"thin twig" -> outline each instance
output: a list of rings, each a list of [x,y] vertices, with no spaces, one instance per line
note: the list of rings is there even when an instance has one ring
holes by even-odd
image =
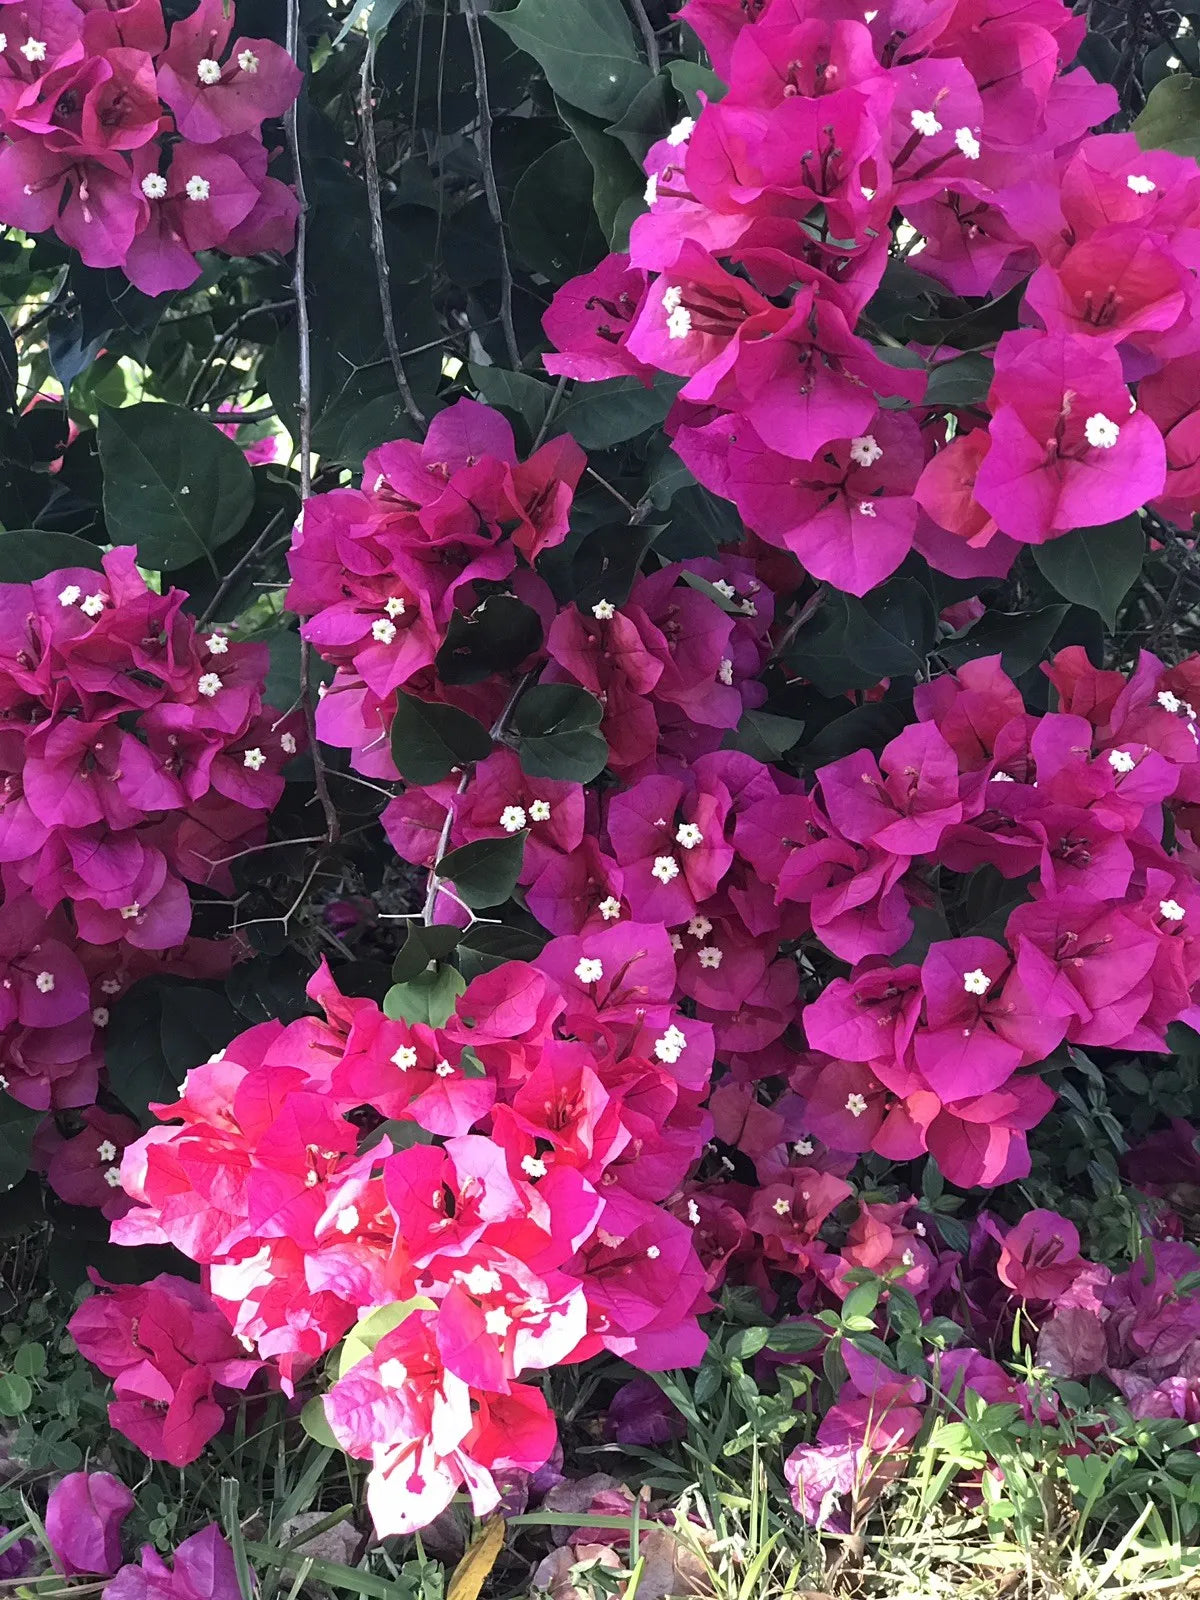
[[[395,329],[390,290],[390,272],[383,229],[380,184],[373,107],[373,80],[374,48],[369,43],[363,57],[360,88],[360,120],[368,202],[371,221],[371,242],[379,293],[384,335],[398,390],[405,409],[412,420],[421,424],[425,419],[412,392],[403,364]]]
[[[545,417],[533,442],[533,451],[537,450],[543,442],[560,403],[568,379],[564,376],[560,376],[553,394],[548,404]]]
[[[311,331],[306,282],[307,231],[307,204],[300,148],[299,125],[299,98],[287,112],[286,131],[298,208],[293,284],[297,316],[298,352],[297,444],[300,457],[300,477],[301,517],[312,487],[311,437],[312,433],[312,392]],[[300,695],[313,763],[315,788],[325,818],[327,838],[332,845],[339,836],[339,819],[331,798],[316,733],[315,716],[309,682],[310,646],[301,634],[300,649]],[[295,64],[303,70],[300,58],[300,0],[288,0],[287,49]]]
[[[265,315],[291,308],[294,302],[289,299],[261,305],[256,304],[246,308],[236,316],[232,323],[219,335],[212,349],[191,381],[184,402],[190,408],[196,399],[205,380],[227,342],[245,322],[260,314]]]
[[[222,580],[216,592],[197,623],[197,630],[202,629],[217,612],[218,608],[239,576],[252,561],[261,554],[263,548],[286,513],[282,507],[269,521],[250,548]]]
[[[464,0],[464,12],[471,46],[476,84],[477,118],[476,143],[489,212],[497,231],[501,271],[501,320],[510,361],[514,370],[520,368],[520,356],[512,315],[513,281],[508,255],[503,218],[493,164],[491,144],[492,130],[492,116],[488,91],[486,61],[476,5],[478,0]]]
[[[657,75],[660,68],[660,58],[657,38],[646,11],[642,0],[628,0],[643,39],[649,68],[652,75]]]

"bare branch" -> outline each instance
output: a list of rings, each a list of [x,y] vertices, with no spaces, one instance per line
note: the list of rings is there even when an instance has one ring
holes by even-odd
[[[520,368],[520,356],[512,315],[513,282],[491,149],[492,121],[487,79],[486,62],[477,9],[477,0],[464,0],[464,10],[471,46],[476,84],[477,115],[476,142],[489,212],[497,231],[501,268],[501,320],[510,361],[514,370]]]

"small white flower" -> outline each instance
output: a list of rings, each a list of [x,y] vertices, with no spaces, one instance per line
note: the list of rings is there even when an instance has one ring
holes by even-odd
[[[711,921],[702,914],[697,914],[689,920],[686,930],[693,938],[704,939],[711,932],[713,925]]]
[[[408,1372],[406,1366],[397,1358],[392,1357],[382,1362],[378,1370],[378,1376],[380,1381],[385,1387],[397,1390],[402,1389],[408,1381]]]
[[[676,932],[672,932],[669,937],[672,949],[677,952],[683,950],[683,942],[681,936]]]
[[[911,1268],[915,1263],[915,1257],[914,1252],[910,1249],[906,1249],[901,1256],[901,1263],[907,1268]]]
[[[858,504],[857,509],[859,514],[868,518],[875,518],[877,514],[875,503],[868,500],[864,500]]]
[[[185,192],[188,199],[194,202],[206,201],[210,198],[211,188],[209,180],[198,174],[189,178],[185,185]]]
[[[913,130],[924,137],[932,137],[942,131],[942,125],[938,121],[933,111],[925,111],[915,110],[911,113],[910,122]]]
[[[152,200],[162,199],[167,193],[167,180],[159,173],[149,173],[142,178],[140,186],[146,198]]]
[[[698,959],[701,966],[709,970],[715,970],[719,968],[723,960],[723,951],[717,946],[704,946],[698,952]]]
[[[868,1107],[865,1097],[859,1093],[850,1093],[845,1104],[845,1108],[856,1119],[865,1113]]]
[[[117,1148],[111,1141],[105,1140],[97,1146],[97,1155],[102,1163],[109,1164],[115,1161],[117,1154]]]
[[[733,661],[729,658],[722,658],[719,664],[717,676],[719,681],[726,686],[732,686],[733,680]]]
[[[29,36],[24,44],[20,46],[20,52],[30,64],[45,61],[47,54],[47,43]]]
[[[507,1332],[512,1322],[512,1318],[503,1307],[495,1307],[485,1312],[485,1330],[488,1334],[502,1338]]]
[[[645,202],[648,207],[653,207],[657,200],[658,180],[657,174],[650,174],[644,190],[644,198]]]
[[[7,48],[8,43],[6,34],[0,31],[0,53],[3,53]]]
[[[266,756],[260,748],[254,747],[244,753],[243,762],[244,768],[258,772],[266,763]]]
[[[655,858],[651,871],[651,875],[665,885],[678,877],[680,869],[678,864],[671,856],[660,856]]]
[[[600,902],[598,909],[600,914],[605,921],[619,918],[621,914],[621,902],[615,897],[610,895]]]
[[[615,614],[615,606],[609,600],[601,600],[592,607],[593,616],[598,620],[603,621],[610,620]]]
[[[667,320],[667,329],[668,337],[673,340],[683,339],[689,336],[692,330],[692,319],[690,311],[685,306],[679,306],[671,312]]]
[[[371,628],[372,636],[375,641],[385,645],[389,645],[394,642],[397,632],[395,623],[386,618],[379,618],[373,622]]]
[[[448,1060],[444,1058],[435,1063],[435,1074],[440,1077],[445,1078],[453,1075],[454,1069]]]
[[[4,1090],[8,1090],[9,1086],[9,1081],[4,1074],[0,1073],[0,1089]]]
[[[521,1169],[532,1179],[546,1176],[547,1170],[546,1163],[542,1159],[532,1155],[526,1155],[521,1162]]]
[[[1132,174],[1127,177],[1127,186],[1134,194],[1143,195],[1153,192],[1156,188],[1156,184],[1148,176]]]
[[[102,992],[110,996],[118,994],[121,991],[122,985],[121,979],[115,976],[109,976],[102,980],[101,985]]]
[[[223,655],[229,652],[229,642],[228,637],[215,631],[205,641],[205,647],[211,655]]]
[[[197,77],[200,83],[210,86],[219,82],[221,74],[221,68],[218,62],[210,58],[204,58],[197,62]]]
[[[1001,770],[993,774],[990,781],[1009,782],[1015,782],[1015,779],[1008,773]]]
[[[992,981],[982,968],[977,968],[963,974],[963,985],[965,992],[978,996],[986,994],[990,987]]]
[[[662,294],[661,302],[665,310],[670,313],[676,310],[682,303],[682,288],[677,285],[669,285]]]
[[[667,1064],[675,1064],[686,1047],[687,1041],[686,1036],[676,1025],[670,1024],[666,1031],[655,1043],[654,1049],[656,1057]]]
[[[650,1245],[645,1252],[648,1259],[653,1260],[659,1259],[661,1252],[659,1247],[655,1245]]]
[[[100,1006],[93,1009],[91,1015],[94,1026],[102,1028],[108,1025],[110,1013],[107,1007]]]
[[[923,1238],[927,1236],[927,1231],[926,1227],[922,1222],[918,1221],[915,1225],[913,1231],[918,1237]]]
[[[80,607],[81,611],[87,616],[94,619],[101,614],[109,597],[102,592],[98,592],[85,598]]]
[[[701,1215],[697,1202],[693,1199],[689,1198],[687,1205],[687,1213],[688,1221],[694,1226],[698,1225],[701,1220]]]
[[[125,920],[135,920],[141,913],[140,903],[134,902],[120,909],[120,916]]]
[[[666,137],[668,144],[677,147],[688,141],[696,126],[695,119],[689,116],[685,116],[674,125]]]
[[[500,818],[500,824],[507,833],[514,834],[526,826],[527,818],[525,810],[521,807],[516,805],[509,805],[502,811]]]
[[[736,598],[736,591],[733,584],[723,579],[718,579],[713,582],[712,587],[725,598],[731,600]]]
[[[45,994],[52,992],[55,988],[55,977],[50,971],[42,971],[37,974],[35,982],[38,991]]]
[[[334,1229],[343,1235],[349,1235],[359,1226],[360,1216],[357,1208],[351,1205],[338,1212],[334,1220]]]
[[[387,599],[384,608],[389,618],[394,618],[405,614],[406,602],[402,597],[392,596]]]
[[[402,1045],[391,1056],[391,1061],[400,1071],[405,1072],[416,1066],[418,1058],[416,1048],[406,1045]]]
[[[111,1188],[116,1188],[121,1186],[121,1178],[119,1169],[113,1166],[106,1169],[104,1173],[104,1179],[107,1185]]]
[[[497,1272],[477,1263],[462,1278],[464,1285],[471,1294],[478,1296],[499,1293],[502,1287],[502,1280]]]
[[[574,974],[581,983],[588,984],[600,981],[604,975],[603,963],[599,960],[585,957],[580,959],[574,970]]]
[[[209,1056],[207,1064],[214,1064],[224,1060],[226,1053],[226,1049],[222,1048]]]
[[[215,673],[208,673],[201,676],[197,684],[198,693],[208,698],[214,698],[223,686],[222,679]]]
[[[82,590],[78,585],[70,584],[60,591],[58,597],[59,605],[65,608],[76,605],[81,598]]]
[[[851,440],[849,451],[852,460],[864,468],[869,468],[885,454],[872,435],[868,434]]]
[[[978,160],[980,155],[980,143],[970,128],[964,126],[959,128],[955,132],[955,143],[960,152],[969,160]]]
[[[1120,435],[1120,427],[1099,411],[1086,419],[1084,429],[1087,442],[1091,447],[1107,449],[1115,445]]]
[[[1115,749],[1109,752],[1108,761],[1114,772],[1118,774],[1126,774],[1133,771],[1136,765],[1135,758],[1127,751]]]
[[[1160,902],[1159,910],[1163,917],[1172,922],[1182,921],[1185,916],[1185,910],[1175,899],[1167,899]]]
[[[790,1214],[790,1204],[788,1200],[781,1196],[773,1203],[772,1208],[775,1213],[781,1217]]]
[[[1157,696],[1157,701],[1160,706],[1172,713],[1178,713],[1181,708],[1182,703],[1178,697],[1168,690],[1160,692]]]
[[[533,800],[528,807],[528,815],[531,821],[540,823],[550,820],[551,810],[549,803],[543,800]]]
[[[280,746],[284,753],[288,755],[292,755],[296,753],[297,747],[297,742],[294,735],[285,732],[280,739]]]
[[[249,74],[257,74],[259,67],[259,58],[251,49],[245,49],[238,54],[237,61],[238,67],[243,71]]]
[[[704,835],[698,826],[693,823],[683,823],[677,828],[675,836],[676,842],[686,849],[691,850],[703,842]]]
[[[807,1157],[812,1155],[815,1147],[813,1141],[803,1137],[802,1139],[795,1141],[792,1147],[794,1152],[803,1158]]]

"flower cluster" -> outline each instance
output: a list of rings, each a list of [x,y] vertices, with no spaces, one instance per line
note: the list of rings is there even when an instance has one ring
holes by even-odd
[[[285,113],[299,93],[301,73],[284,49],[270,40],[234,38],[234,8],[223,0],[202,0],[191,14],[169,28],[159,0],[2,0],[0,17],[0,214],[7,223],[34,234],[52,230],[92,268],[120,267],[135,286],[151,295],[188,287],[200,274],[197,252],[217,249],[239,256],[290,249],[298,207],[292,188],[268,174],[269,154],[262,141],[261,123]]]
[[[1166,152],[1142,153],[1134,134],[1089,136],[1116,108],[1115,91],[1072,66],[1086,23],[1055,0],[1021,11],[945,6],[918,20],[895,0],[861,18],[819,18],[791,1],[691,0],[685,9],[729,91],[679,123],[646,157],[648,211],[633,222],[628,251],[560,289],[545,318],[547,370],[585,380],[669,372],[684,381],[668,424],[676,452],[701,483],[732,501],[758,536],[795,554],[812,575],[859,596],[896,569],[914,546],[934,567],[959,577],[1005,575],[1020,547],[1114,520],[1149,502],[1187,523],[1200,504],[1196,462],[1195,247],[1200,185],[1194,162]],[[937,402],[939,367],[961,353],[947,342],[921,356],[870,341],[862,318],[887,269],[894,227],[906,258],[929,280],[962,297],[1001,296],[1024,285],[1019,328],[999,338],[984,409]]]
[[[256,1026],[187,1077],[179,1102],[157,1108],[166,1121],[125,1152],[121,1175],[137,1205],[113,1225],[118,1243],[171,1243],[206,1268],[208,1285],[242,1339],[275,1365],[285,1390],[351,1332],[325,1406],[329,1425],[348,1453],[372,1461],[368,1500],[380,1534],[410,1531],[434,1518],[465,1484],[480,1515],[499,1503],[496,1473],[539,1468],[554,1450],[557,1430],[542,1393],[520,1376],[608,1350],[650,1371],[699,1360],[705,1345],[696,1317],[709,1303],[690,1225],[663,1206],[698,1159],[710,1129],[701,1107],[713,1058],[712,1029],[676,1010],[674,953],[661,927],[625,922],[591,938],[552,940],[535,964],[507,963],[471,982],[442,1028],[390,1019],[370,1000],[343,997],[323,968],[309,988],[326,1017]],[[83,1343],[139,1397],[165,1399],[185,1388],[154,1356],[134,1366],[125,1322],[134,1310],[128,1293],[83,1307]],[[226,1368],[203,1358],[196,1383],[230,1382]],[[112,1420],[125,1430],[128,1414],[118,1404]]]
[[[228,962],[229,951],[188,938],[193,914],[187,883],[230,892],[229,858],[264,835],[267,814],[283,793],[282,768],[297,748],[298,733],[262,706],[266,648],[236,643],[219,627],[202,636],[183,606],[183,591],[155,594],[138,572],[132,548],[105,553],[102,571],[66,568],[29,584],[0,584],[0,877],[5,903],[0,935],[0,1048],[4,1090],[35,1108],[90,1105],[97,1087],[96,1030],[106,1026],[111,1001],[141,975],[166,969],[205,977]],[[123,1143],[117,1124],[97,1127],[97,1147]],[[107,1162],[96,1163],[96,1178],[115,1171],[115,1147]]]

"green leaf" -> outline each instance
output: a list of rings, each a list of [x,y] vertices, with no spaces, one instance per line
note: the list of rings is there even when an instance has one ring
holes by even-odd
[[[804,731],[804,722],[759,710],[746,710],[736,729],[727,734],[723,742],[723,748],[742,751],[767,764],[776,762],[797,744]]]
[[[341,1448],[328,1423],[321,1396],[314,1396],[303,1405],[300,1415],[300,1423],[305,1433],[319,1444],[329,1449],[337,1450]]]
[[[436,864],[437,877],[453,885],[456,894],[474,911],[503,904],[510,898],[518,880],[523,860],[527,829],[503,837],[478,839],[450,852]]]
[[[798,630],[787,663],[811,681],[823,695],[833,697],[849,690],[870,688],[885,678],[913,676],[922,671],[936,635],[937,619],[929,592],[916,580],[894,577],[860,600],[833,589],[825,591],[815,615]]]
[[[239,531],[249,515],[255,496],[254,476],[240,448],[205,419],[177,406],[148,402],[117,410],[102,408],[98,428],[99,455],[104,477],[103,501],[106,524],[113,544],[135,544],[142,566],[167,572],[203,557],[217,570],[213,551]]]
[[[605,714],[599,701],[585,690],[568,684],[537,685],[528,690],[518,703],[512,722],[518,756],[523,769],[530,777],[544,777],[584,783],[592,781],[604,768],[608,759],[608,745],[599,728]]]
[[[186,1073],[225,1046],[239,1030],[240,1020],[225,995],[204,985],[177,978],[155,975],[140,980],[114,1003],[104,1038],[105,1061],[111,1088],[134,1115],[148,1121],[150,1103],[174,1101]]]
[[[461,935],[458,948],[459,965],[468,983],[481,974],[510,961],[533,962],[547,941],[547,934],[516,927],[478,922]]]
[[[569,432],[585,449],[607,449],[661,425],[683,381],[672,374],[657,373],[649,390],[637,377],[623,377],[578,385],[567,404],[559,409],[554,426],[555,433]]]
[[[605,129],[604,122],[560,102],[558,108],[563,120],[575,135],[592,168],[592,205],[601,231],[607,241],[612,245],[617,220],[625,203],[633,199],[644,210],[645,173],[623,145]],[[653,81],[648,87],[655,88]]]
[[[414,917],[409,921],[406,941],[393,961],[391,975],[395,984],[403,984],[426,972],[431,965],[445,961],[454,950],[461,935],[461,929],[446,925],[425,926],[419,918]]]
[[[1131,126],[1142,150],[1164,149],[1183,156],[1200,158],[1200,80],[1184,73],[1178,73],[1164,79],[1153,88],[1145,106]]]
[[[44,1114],[25,1107],[5,1094],[0,1096],[0,1191],[5,1192],[13,1188],[25,1175],[29,1168],[32,1139]]]
[[[45,1347],[39,1343],[28,1341],[19,1346],[13,1358],[13,1371],[24,1378],[38,1378],[45,1374],[47,1366],[47,1356]]]
[[[991,359],[977,352],[968,352],[960,356],[937,364],[930,369],[924,401],[925,405],[953,408],[975,404],[985,399],[995,372]]]
[[[399,1326],[415,1311],[434,1309],[434,1302],[422,1295],[379,1307],[367,1314],[348,1332],[338,1355],[338,1375],[339,1379],[360,1362],[372,1354],[380,1341]]]
[[[101,571],[101,551],[95,543],[68,534],[37,529],[0,532],[0,582],[29,583],[64,568],[80,567]]]
[[[488,13],[490,22],[503,29],[518,46],[537,60],[554,92],[569,104],[608,122],[616,121],[652,75],[639,54],[631,24],[618,0],[521,0],[514,10]]]
[[[517,184],[506,219],[513,248],[530,271],[541,274],[559,285],[594,266],[607,252],[607,241],[600,229],[591,199],[594,169],[577,141],[568,137],[531,163]]]
[[[817,1348],[824,1343],[827,1336],[824,1329],[812,1323],[802,1322],[785,1322],[771,1330],[767,1343],[767,1348],[781,1353],[794,1354],[804,1354]]]
[[[393,985],[385,995],[382,1009],[389,1019],[424,1024],[435,1028],[444,1026],[454,1009],[455,1002],[466,986],[462,976],[453,967],[444,966],[435,971],[425,971],[406,982]]]
[[[1033,548],[1033,558],[1045,578],[1064,599],[1096,611],[1110,628],[1116,628],[1118,608],[1140,573],[1146,544],[1139,516],[1134,513],[1108,525],[1074,530]]]
[[[491,736],[475,718],[453,706],[423,701],[398,689],[396,710],[391,729],[391,750],[396,766],[404,780],[424,786],[439,782],[457,768],[486,758],[492,748]]]
[[[544,422],[554,390],[545,383],[526,374],[495,366],[486,366],[471,362],[468,366],[471,382],[482,398],[493,407],[516,414],[525,422],[531,440],[536,437]]]
[[[534,609],[511,594],[493,594],[484,598],[469,615],[454,610],[435,662],[436,670],[443,683],[453,685],[478,683],[494,676],[514,673],[526,659],[541,647],[544,635],[541,620]]]
[[[29,1409],[33,1399],[33,1388],[27,1379],[16,1374],[0,1373],[0,1415],[12,1417],[21,1415]]]
[[[685,101],[689,113],[694,117],[698,116],[703,108],[699,95],[702,91],[710,102],[720,100],[726,92],[726,86],[711,69],[690,60],[681,58],[669,61],[665,68],[677,92]]]
[[[957,667],[968,661],[999,654],[1005,671],[1012,677],[1019,677],[1044,659],[1051,643],[1069,608],[1062,604],[1048,606],[1036,611],[1020,613],[987,612],[960,635],[941,646],[941,654],[951,666]]]

